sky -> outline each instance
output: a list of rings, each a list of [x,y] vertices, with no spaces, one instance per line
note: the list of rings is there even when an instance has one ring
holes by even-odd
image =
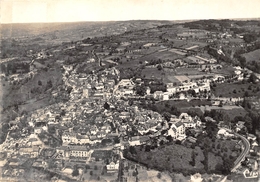
[[[103,21],[136,20],[180,20],[203,19],[256,18],[260,18],[260,0],[0,0],[1,2],[0,19],[1,23],[21,23],[44,22],[64,22],[87,21]]]

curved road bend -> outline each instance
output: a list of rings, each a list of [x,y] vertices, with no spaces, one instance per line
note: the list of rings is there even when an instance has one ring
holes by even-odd
[[[240,164],[242,160],[244,160],[245,157],[248,153],[250,149],[250,144],[248,140],[243,136],[236,133],[233,133],[237,136],[240,137],[244,144],[244,148],[245,147],[243,151],[242,151],[240,155],[236,160],[234,163],[234,167],[232,168],[231,172],[234,172],[235,171],[237,167],[239,167]]]

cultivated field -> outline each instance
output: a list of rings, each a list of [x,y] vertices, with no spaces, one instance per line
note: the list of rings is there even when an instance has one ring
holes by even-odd
[[[142,70],[142,77],[146,78],[157,79],[164,79],[165,77],[164,71],[163,70],[159,70],[156,68],[146,68]]]
[[[168,72],[166,72],[166,77],[165,75],[164,83],[173,83],[180,84],[181,82],[175,77],[177,76],[172,75],[171,71],[170,73]]]
[[[144,56],[141,58],[139,59],[144,61],[155,60],[173,60],[181,58],[183,58],[183,56],[169,51],[161,51],[163,52],[158,52],[148,55]]]
[[[179,75],[181,76],[176,76],[174,77],[180,81],[180,82],[189,81],[191,80],[186,76],[184,75]]]
[[[253,61],[260,62],[260,49],[256,50],[242,55],[247,59],[245,60],[250,62]]]
[[[215,106],[205,106],[201,105],[203,106],[197,107],[194,108],[199,109],[204,113],[206,109],[207,111],[214,110],[218,110],[225,115],[231,120],[233,120],[236,116],[240,116],[244,117],[247,113],[247,112],[243,107],[237,106],[225,106],[221,107]]]
[[[191,68],[176,68],[176,71],[177,75],[187,75],[185,76],[192,75],[196,75],[201,74],[201,71],[197,70],[199,69]]]
[[[47,92],[47,85],[50,80],[52,84],[52,88],[56,88],[58,85],[62,84],[62,74],[60,68],[55,68],[57,69],[50,69],[46,72],[42,70],[26,83],[25,83],[18,85],[10,85],[6,82],[2,83],[6,85],[5,86],[1,86],[0,90],[2,94],[1,93],[2,98],[6,99],[2,99],[1,106],[4,108],[18,104],[19,106],[19,112],[26,111],[30,111],[38,108],[43,107],[49,104],[50,94],[50,87]],[[41,85],[39,85],[39,80],[41,83]],[[2,120],[5,117],[3,116]]]
[[[175,53],[179,55],[183,55],[182,56],[186,55],[186,52],[183,52],[177,49],[171,49],[168,51]]]
[[[242,97],[248,95],[246,96],[255,95],[260,96],[260,90],[259,92],[260,87],[260,83],[255,84],[249,83],[241,84],[243,83],[223,83],[221,84],[217,84],[216,87],[213,87],[212,92],[215,96],[230,97]]]
[[[233,67],[225,65],[226,66],[224,66],[220,69],[213,69],[212,68],[211,73],[217,74],[221,74],[229,76],[227,75],[233,75],[233,74],[235,70]]]

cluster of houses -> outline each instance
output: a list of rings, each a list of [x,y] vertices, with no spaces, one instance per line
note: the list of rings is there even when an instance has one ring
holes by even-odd
[[[185,139],[186,138],[186,134],[185,133],[186,129],[193,129],[200,128],[201,126],[201,122],[200,118],[196,116],[193,118],[189,115],[187,113],[183,113],[178,117],[172,117],[168,125],[171,125],[167,133],[168,137],[170,135],[172,138],[176,140],[176,139],[181,141]]]
[[[207,90],[205,91],[210,91],[210,80],[204,79],[206,80],[203,80],[195,82],[196,81],[192,82],[193,81],[188,82],[184,82],[180,85],[177,86],[172,83],[168,83],[167,86],[167,92],[169,92],[173,94],[174,94],[185,91],[193,90],[197,93],[199,93],[201,91],[205,92],[203,91]]]
[[[101,99],[106,99],[108,98],[112,95],[116,82],[119,78],[119,72],[117,69],[113,68],[109,68],[98,74],[86,75],[88,74],[80,73],[76,73],[74,69],[72,72],[72,68],[63,66],[65,70],[65,73],[63,79],[65,84],[73,88],[70,94],[71,100],[77,100],[82,98],[82,97],[86,98]]]
[[[122,79],[117,85],[114,91],[114,95],[118,97],[127,96],[135,95],[134,94],[134,89],[135,85],[133,81],[129,79]]]

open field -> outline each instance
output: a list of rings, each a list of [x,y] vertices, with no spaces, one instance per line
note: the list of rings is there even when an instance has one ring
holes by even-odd
[[[182,56],[186,55],[186,52],[183,52],[177,49],[171,49],[168,51],[175,53],[179,55],[183,55]]]
[[[257,178],[245,178],[243,174],[234,174],[236,173],[230,175],[232,176],[230,177],[233,182],[259,182],[259,179]]]
[[[204,47],[208,45],[208,43],[201,41],[193,41],[188,43],[189,46],[198,45],[200,47]]]
[[[128,31],[133,30],[137,30],[141,28],[150,28],[162,25],[172,23],[168,21],[151,21],[141,20],[139,21],[133,21],[123,22],[119,21],[103,22],[81,22],[59,23],[37,23],[15,24],[4,24],[1,28],[2,37],[15,37],[26,38],[33,35],[35,36],[40,35],[44,38],[51,38],[55,37],[57,39],[62,39],[64,42],[66,39],[73,40],[78,40],[84,38],[98,36],[103,36],[107,35],[124,33],[127,29]]]
[[[185,48],[186,50],[190,50],[195,49],[199,47],[198,45],[196,45],[189,47]]]
[[[154,79],[152,78],[161,79],[165,77],[164,72],[163,70],[159,70],[156,68],[145,68],[144,70],[143,68],[141,75],[142,73],[142,77],[149,78]]]
[[[220,69],[213,69],[212,68],[211,73],[218,74],[228,75],[226,76],[230,75],[229,76],[234,74],[235,69],[231,66],[227,66],[225,65]]]
[[[174,83],[178,84],[184,81],[192,79],[199,78],[206,76],[210,76],[208,74],[198,75],[195,74],[201,73],[199,71],[193,68],[177,68],[179,69],[169,71],[169,69],[158,70],[155,66],[155,68],[147,68],[143,69],[141,75],[145,78],[149,78],[162,79],[164,83]],[[192,74],[191,76],[186,74],[188,74],[188,73]],[[165,71],[166,70],[168,71]]]
[[[197,63],[195,62],[199,61],[201,60],[193,56],[187,56],[189,57],[185,58],[185,62],[186,61],[190,63]]]
[[[82,179],[84,179],[86,181],[100,181],[98,180],[104,181],[104,179],[108,177],[108,178],[115,179],[118,177],[112,174],[110,175],[112,176],[106,176],[106,175],[103,171],[104,165],[103,161],[97,161],[99,162],[93,161],[95,162],[92,162],[88,164],[89,168],[90,169],[84,170],[81,180]]]
[[[260,49],[247,53],[243,54],[242,56],[243,56],[247,59],[245,60],[250,62],[253,61],[260,62]]]
[[[128,178],[127,179],[127,181],[136,181],[136,176],[133,176],[133,174],[135,171],[136,168],[138,172],[138,180],[144,182],[156,182],[159,180],[161,180],[167,182],[171,182],[172,180],[168,173],[162,172],[161,172],[151,169],[147,169],[147,167],[140,165],[131,161],[126,161],[128,162],[128,166],[124,169],[124,177]]]
[[[171,39],[171,37],[169,40],[173,41],[173,47],[180,47],[188,45],[187,44],[187,42],[182,40],[175,39]]]
[[[187,170],[193,170],[193,166],[190,165],[191,158],[192,154],[192,149],[184,147],[185,146],[178,145],[172,144],[174,145],[164,146],[160,147],[146,152],[146,151],[141,149],[141,147],[135,147],[135,149],[137,153],[136,155],[132,155],[129,151],[127,155],[127,156],[131,158],[132,157],[135,159],[139,158],[139,161],[148,166],[155,169],[160,170],[167,170],[171,172],[178,170],[179,171],[186,169]]]
[[[247,112],[243,107],[237,106],[225,106],[225,105],[221,107],[215,106],[203,106],[203,105],[199,107],[195,107],[194,109],[199,109],[204,113],[206,109],[208,111],[213,110],[217,110],[224,114],[225,115],[231,120],[233,120],[236,116],[240,116],[244,117],[247,113]]]
[[[181,58],[183,58],[183,56],[169,51],[160,51],[162,52],[158,52],[148,55],[144,56],[141,58],[139,59],[143,61],[156,60],[173,60]]]
[[[178,75],[180,76],[175,76],[175,78],[181,82],[187,81],[191,81],[190,80],[187,76],[183,75]]]
[[[222,109],[221,112],[227,115],[230,120],[233,120],[236,116],[240,116],[244,117],[247,113],[247,112],[244,108],[240,107],[242,108],[236,108],[229,110]]]
[[[185,76],[192,75],[196,75],[201,74],[201,71],[197,70],[199,69],[191,68],[176,68],[176,74],[179,75],[187,75]]]
[[[211,101],[205,100],[192,100],[189,102],[185,100],[176,100],[178,101],[172,100],[167,100],[169,101],[164,101],[156,103],[156,106],[159,112],[165,112],[163,111],[170,112],[170,110],[172,106],[177,108],[179,112],[192,112],[196,113],[200,116],[204,114],[205,110],[209,111],[212,110],[218,110],[225,115],[231,120],[233,120],[236,116],[240,116],[244,117],[247,113],[247,111],[243,108],[239,106],[222,106],[224,107],[212,106],[212,105]]]
[[[166,72],[165,77],[163,81],[165,82],[163,83],[173,83],[180,84],[181,83],[176,77],[175,75],[174,77],[174,74],[170,72]]]
[[[50,104],[49,101],[51,97],[50,93],[50,89],[55,88],[62,83],[62,79],[61,70],[58,68],[54,68],[56,69],[51,69],[46,72],[45,71],[41,71],[37,74],[31,79],[27,82],[22,84],[22,83],[14,85],[10,85],[6,81],[1,84],[5,84],[5,86],[2,85],[0,88],[1,94],[1,98],[3,98],[1,104],[2,108],[5,109],[9,107],[17,106],[18,110],[18,113],[23,111],[27,111],[28,112],[45,106]],[[6,112],[1,115],[1,119],[4,120],[9,114]],[[49,81],[51,81],[52,85],[52,87],[47,86]],[[38,85],[40,80],[42,85]]]
[[[177,107],[178,110],[182,111],[182,109],[186,108],[191,109],[195,108],[197,106],[202,106],[211,105],[211,102],[207,100],[192,100],[189,102],[185,100],[167,100],[169,101],[164,101],[156,103],[157,108],[161,111],[161,112],[170,110],[172,106],[175,107]]]
[[[237,156],[239,153],[235,147],[237,141],[228,141],[217,139],[213,139],[206,136],[200,136],[200,137],[193,147],[191,147],[175,144],[174,143],[157,147],[141,146],[130,147],[124,151],[124,157],[140,163],[150,168],[162,171],[167,171],[171,173],[176,172],[180,172],[186,175],[193,174],[197,172],[202,173],[208,172],[221,173],[223,169],[224,160],[230,163],[233,163],[234,157],[230,157],[232,153]],[[207,148],[207,150],[203,149]]]
[[[245,41],[243,39],[237,38],[229,38],[229,42],[232,43],[243,43]]]
[[[24,104],[19,105],[19,110],[24,111],[30,112],[31,111],[39,109],[43,107],[45,107],[49,105],[50,104],[49,100],[49,96],[48,95],[44,98],[39,100],[33,100],[29,101],[31,100],[28,101]]]
[[[260,87],[260,83],[255,84],[249,83],[241,84],[243,83],[224,83],[220,84],[216,84],[216,87],[213,87],[212,92],[215,96],[230,97],[242,97],[246,95],[246,91],[248,95],[248,96],[253,95],[260,96],[260,90],[259,92]]]
[[[200,79],[204,77],[212,77],[215,75],[213,74],[199,74],[197,75],[189,75],[188,78],[193,79]],[[202,73],[203,73],[203,72],[202,71]]]

